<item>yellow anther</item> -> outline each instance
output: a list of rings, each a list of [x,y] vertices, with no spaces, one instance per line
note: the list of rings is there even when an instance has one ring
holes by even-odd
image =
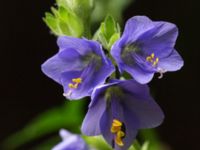
[[[155,54],[153,52],[151,55],[146,57],[146,61],[151,62],[153,66],[156,66],[158,64],[159,60],[158,56],[157,58],[155,58]]]
[[[152,60],[152,59],[149,55],[147,58],[146,56],[146,61],[151,62]]]
[[[157,59],[153,62],[153,66],[157,65],[159,61],[159,58],[155,58]]]
[[[110,133],[116,133],[121,130],[121,126],[112,126],[110,131],[112,132]]]
[[[117,133],[117,137],[120,137],[121,138],[125,136],[125,133],[122,131],[118,131]]]
[[[156,59],[156,62],[160,61],[159,60],[158,56]]]
[[[124,144],[121,138],[117,138],[116,136],[115,141],[115,143],[119,146],[124,146]]]
[[[122,140],[122,139],[125,135],[126,134],[122,131],[118,131],[115,138],[115,141],[118,146],[123,146],[124,144]]]
[[[155,55],[153,52],[151,55],[152,60],[153,58],[154,60]]]
[[[116,119],[114,119],[112,123],[111,129],[109,130],[113,133],[116,133],[121,130],[122,123],[118,120]]]
[[[82,82],[82,78],[76,78],[72,79],[72,82],[77,83],[78,83],[78,84]]]
[[[110,128],[111,133],[114,133],[115,135],[115,143],[119,146],[123,146],[124,144],[122,140],[122,139],[125,135],[125,134],[122,130],[122,124],[123,126],[122,122],[118,121],[120,120],[114,119],[112,123],[111,130]]]
[[[114,119],[113,122],[113,126],[122,126],[122,122],[118,121],[120,120]]]
[[[70,83],[68,85],[69,88],[75,88],[74,84]]]
[[[82,78],[74,78],[72,80],[73,83],[70,83],[68,85],[69,88],[73,88],[74,89],[78,88],[78,86],[80,83],[82,83]],[[74,83],[74,84],[73,84]]]

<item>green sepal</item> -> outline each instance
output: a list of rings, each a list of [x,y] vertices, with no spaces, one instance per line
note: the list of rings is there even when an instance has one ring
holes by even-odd
[[[61,35],[61,32],[58,24],[58,20],[50,13],[46,12],[45,14],[45,18],[43,18],[43,19],[46,24],[55,35]]]
[[[84,30],[83,23],[79,17],[74,13],[73,13],[71,9],[66,7],[61,6],[57,9],[53,7],[51,8],[52,14],[50,13],[45,13],[45,17],[43,19],[44,21],[51,30],[56,36],[60,36],[64,35],[77,37],[81,37],[83,33]]]
[[[82,17],[86,15],[89,16],[94,6],[94,2],[93,1],[95,0],[56,0],[56,4],[60,7],[63,6],[61,7],[69,8],[79,16],[83,16],[81,17],[86,18],[88,17]]]
[[[114,18],[112,16],[108,15],[105,19],[104,22],[102,22],[99,28],[95,34],[93,38],[93,39],[98,41],[102,44],[105,49],[109,51],[114,43],[116,43],[114,42],[120,38],[120,31],[119,24],[115,22]]]
[[[91,17],[91,21],[94,25],[94,23],[98,23],[102,21],[105,17],[107,14],[111,14],[115,19],[116,20],[120,23],[122,23],[122,13],[129,4],[134,2],[136,0],[95,0],[94,3],[96,4],[94,4],[95,6]]]
[[[56,0],[56,3],[58,7],[63,7],[67,9],[70,9],[79,19],[80,20],[81,20],[83,28],[84,28],[82,35],[83,36],[89,38],[91,38],[90,24],[90,20],[91,14],[93,10],[94,6],[94,2],[93,1],[95,0]]]
[[[116,33],[112,35],[109,41],[108,46],[110,50],[112,46],[120,37],[120,33]]]

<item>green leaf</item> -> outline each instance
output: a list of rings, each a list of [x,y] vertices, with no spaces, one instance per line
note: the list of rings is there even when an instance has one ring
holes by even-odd
[[[37,117],[28,124],[21,130],[7,138],[3,143],[3,149],[10,150],[15,149],[27,143],[42,137],[48,134],[56,132],[61,128],[65,128],[70,129],[75,132],[79,132],[79,128],[81,124],[82,120],[84,116],[84,101],[78,101],[70,102],[66,101],[66,104],[60,107],[57,107],[47,111],[43,113],[39,116]]]

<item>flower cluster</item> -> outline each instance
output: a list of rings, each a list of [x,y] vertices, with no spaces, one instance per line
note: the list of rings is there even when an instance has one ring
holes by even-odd
[[[64,96],[68,99],[73,100],[77,100],[87,96],[91,96],[91,102],[81,128],[83,134],[90,136],[102,135],[107,142],[116,150],[127,150],[133,142],[139,129],[156,127],[161,124],[164,118],[163,112],[153,98],[151,97],[149,89],[147,85],[152,79],[155,73],[160,73],[159,79],[161,78],[165,72],[179,70],[183,65],[183,61],[181,57],[174,48],[178,33],[176,25],[167,22],[159,21],[153,21],[144,16],[136,16],[128,20],[121,38],[116,41],[112,46],[110,52],[111,55],[105,53],[100,43],[96,41],[71,37],[67,36],[62,36],[58,38],[59,52],[42,65],[42,71],[48,76],[63,86],[64,90]],[[114,77],[115,69],[119,69],[121,75],[125,72],[131,75],[133,79],[123,80],[117,79]],[[69,142],[65,145],[65,149],[70,149]],[[79,150],[85,150],[85,147],[84,147]],[[116,61],[113,64],[111,60]],[[108,56],[112,56],[112,58],[108,58]]]

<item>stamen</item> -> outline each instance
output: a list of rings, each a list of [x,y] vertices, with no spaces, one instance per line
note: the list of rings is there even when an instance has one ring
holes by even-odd
[[[68,86],[70,88],[75,88],[75,85],[71,83],[69,83]]]
[[[116,133],[121,130],[122,123],[118,120],[116,119],[114,119],[110,130],[112,134],[113,133]]]
[[[111,133],[116,133],[121,130],[121,126],[112,126],[111,129]]]
[[[146,61],[151,62],[152,60],[152,59],[149,55],[147,58],[146,56]]]
[[[66,98],[71,96],[72,92],[70,89],[67,93],[63,93],[63,96],[66,97]]]
[[[160,76],[158,77],[159,79],[163,78],[163,74],[168,70],[166,70],[159,68],[158,69],[158,73],[160,73]]]
[[[68,86],[70,89],[67,93],[63,93],[63,96],[68,97],[72,94],[72,89],[77,89],[80,83],[81,85],[82,81],[82,78],[73,78],[72,81],[72,83],[69,83]]]
[[[159,62],[159,58],[157,56],[156,60],[157,64]]]
[[[153,62],[153,66],[156,66],[158,64],[159,60],[159,58],[155,58],[157,59]]]
[[[121,137],[120,138],[125,136],[125,133],[123,131],[119,131],[118,133],[117,131],[117,137]]]
[[[155,54],[153,52],[151,55],[152,60],[153,59],[154,59]]]
[[[111,130],[110,128],[111,133],[115,134],[115,143],[119,146],[123,146],[124,144],[122,140],[122,139],[125,135],[125,133],[121,130],[122,128],[122,124],[123,126],[122,122],[118,121],[120,120],[114,119],[112,123]]]
[[[124,144],[122,140],[122,139],[125,135],[126,134],[122,131],[118,131],[116,135],[115,140],[116,144],[120,145],[118,146],[123,146]]]
[[[152,64],[152,66],[156,66],[158,64],[159,60],[159,58],[157,56],[155,59],[155,54],[153,52],[151,55],[146,57],[146,61],[153,63]]]
[[[68,85],[68,87],[74,89],[78,88],[78,86],[80,83],[82,83],[82,78],[74,78],[72,80],[73,83],[70,83]],[[73,84],[74,83],[74,84]]]
[[[79,83],[83,82],[82,81],[82,79],[80,78],[76,78],[72,79],[72,82]]]
[[[158,78],[160,79],[163,78],[163,73],[159,72],[160,74]]]
[[[122,126],[122,124],[119,120],[115,119],[113,121],[113,125],[116,126]]]

